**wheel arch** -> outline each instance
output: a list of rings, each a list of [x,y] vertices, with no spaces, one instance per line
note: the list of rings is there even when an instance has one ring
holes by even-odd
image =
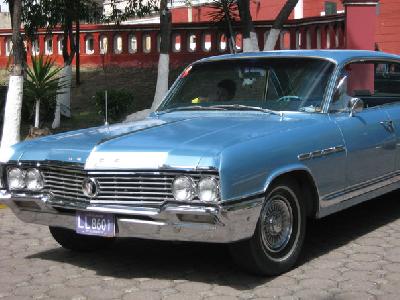
[[[315,180],[311,172],[307,167],[302,165],[298,165],[280,169],[270,174],[267,179],[264,190],[266,194],[269,188],[278,180],[284,180],[285,178],[289,178],[295,180],[298,184],[301,192],[305,200],[307,216],[310,217],[316,217],[319,210],[319,194],[317,185]]]

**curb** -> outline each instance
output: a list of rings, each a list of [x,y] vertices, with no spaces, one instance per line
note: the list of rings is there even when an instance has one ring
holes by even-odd
[[[8,206],[1,204],[0,204],[0,209],[8,208],[6,207]]]

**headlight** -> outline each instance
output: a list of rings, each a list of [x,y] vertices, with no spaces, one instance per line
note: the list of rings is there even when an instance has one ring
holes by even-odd
[[[22,170],[18,168],[13,168],[8,170],[8,186],[10,190],[14,190],[23,189],[25,186],[25,172]]]
[[[193,199],[195,191],[195,184],[192,178],[187,176],[180,176],[175,179],[172,185],[172,189],[175,200],[180,201],[188,201]]]
[[[213,177],[208,177],[201,179],[198,184],[198,195],[200,200],[202,201],[209,202],[218,200],[219,192],[219,185],[217,179]]]
[[[35,191],[41,190],[44,186],[44,183],[43,178],[39,170],[37,169],[29,169],[26,173],[25,177],[26,187],[28,190]]]

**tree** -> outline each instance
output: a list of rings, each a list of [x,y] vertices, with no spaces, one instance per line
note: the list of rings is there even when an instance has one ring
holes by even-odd
[[[112,8],[112,13],[106,20],[109,22],[114,22],[119,23],[131,17],[138,16],[140,17],[158,11],[160,18],[160,30],[161,36],[160,49],[160,53],[158,65],[158,71],[156,89],[151,109],[153,111],[158,107],[168,90],[169,66],[169,57],[171,40],[172,20],[171,13],[168,7],[168,0],[153,1],[135,0],[128,0],[124,11],[119,10],[117,7],[118,0],[111,0],[110,4]]]
[[[237,0],[237,4],[240,18],[242,26],[243,44],[243,52],[259,51],[258,39],[254,27],[250,10],[250,0]]]
[[[158,73],[157,77],[156,90],[154,98],[151,109],[152,111],[156,110],[161,103],[164,97],[168,90],[169,68],[169,56],[171,40],[172,20],[171,13],[167,5],[167,0],[161,0],[159,14],[160,12],[160,30],[161,36],[160,49],[160,53],[158,65]]]
[[[77,51],[76,42],[74,38],[73,25],[76,20],[83,20],[87,22],[92,22],[100,19],[100,14],[97,3],[93,0],[24,0],[23,19],[26,33],[30,40],[35,40],[38,28],[46,28],[48,33],[51,33],[55,28],[59,26],[63,32],[62,47],[62,52],[64,65],[59,83],[55,116],[52,127],[56,128],[60,126],[60,115],[70,116],[70,97],[72,73],[72,63]]]
[[[3,149],[17,143],[20,139],[20,133],[21,113],[23,93],[25,54],[23,41],[21,33],[22,0],[9,0],[9,9],[11,17],[12,35],[12,41],[13,45],[12,56],[13,60],[12,64],[6,101],[5,110],[3,129],[3,133],[1,143],[1,148]]]
[[[274,22],[272,27],[265,42],[264,47],[264,51],[269,50],[274,50],[280,34],[283,27],[284,22],[286,21],[293,10],[294,8],[297,4],[299,0],[288,0],[282,8]]]
[[[35,116],[34,127],[39,128],[40,126],[40,106],[41,102],[48,101],[54,101],[59,92],[59,79],[58,77],[59,73],[62,69],[55,66],[54,60],[49,58],[44,58],[42,54],[41,55],[32,57],[32,67],[26,70],[27,75],[27,79],[25,85],[25,97],[29,99],[35,103]]]
[[[238,21],[238,15],[237,11],[238,9],[237,5],[236,0],[213,0],[210,4],[206,5],[213,10],[209,14],[211,21],[215,23],[224,28],[225,34],[228,41],[229,48],[231,53],[236,53],[236,47],[235,34],[233,30],[233,23]]]

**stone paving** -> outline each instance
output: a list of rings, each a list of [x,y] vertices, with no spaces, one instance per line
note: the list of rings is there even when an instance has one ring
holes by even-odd
[[[306,244],[299,266],[286,274],[272,278],[253,277],[238,270],[232,262],[224,245],[216,245],[160,242],[129,239],[120,240],[110,249],[91,254],[75,254],[60,248],[50,235],[46,226],[25,225],[16,219],[9,209],[0,209],[0,299],[146,299],[255,299],[268,298],[293,299],[400,299],[400,191],[374,200],[330,217],[309,223]]]

